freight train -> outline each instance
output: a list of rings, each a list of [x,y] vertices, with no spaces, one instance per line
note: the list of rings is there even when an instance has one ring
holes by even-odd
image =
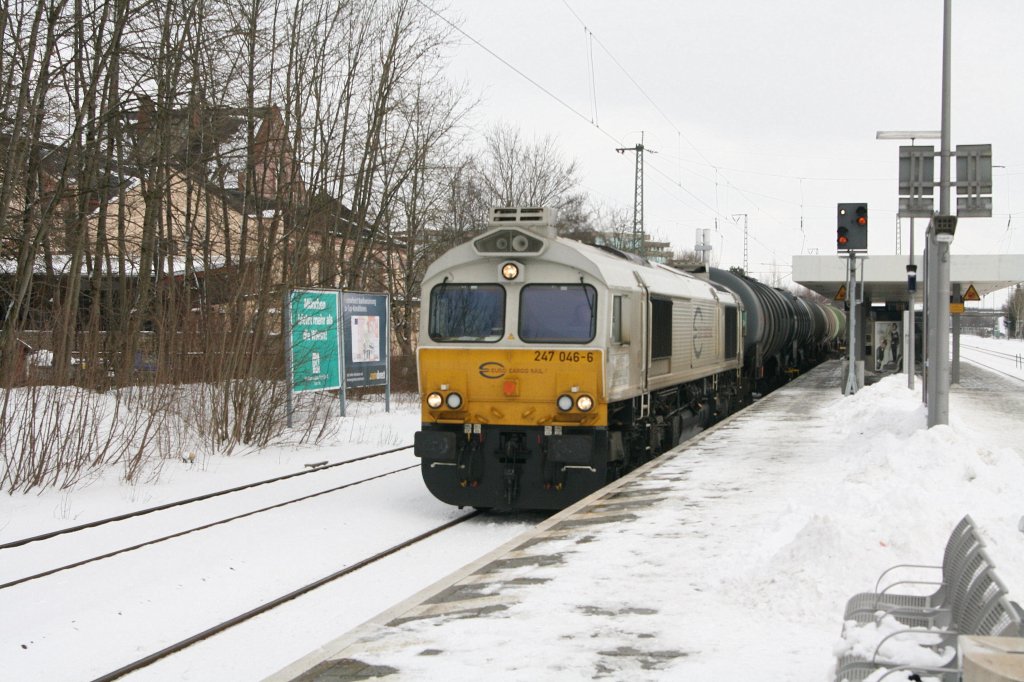
[[[547,510],[564,508],[782,383],[832,349],[845,327],[845,313],[764,285],[741,274],[710,268],[682,271],[607,247],[556,237],[550,208],[494,208],[488,231],[440,256],[425,272],[417,360],[423,426],[415,435],[415,450],[426,486],[437,499],[462,508]]]

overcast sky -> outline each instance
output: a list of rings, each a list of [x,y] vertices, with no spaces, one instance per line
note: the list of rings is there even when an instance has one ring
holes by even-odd
[[[555,135],[563,152],[580,162],[584,189],[602,203],[632,210],[635,156],[614,151],[643,141],[655,153],[645,156],[645,220],[648,232],[681,248],[693,248],[696,228],[712,228],[715,257],[723,267],[743,264],[743,213],[749,220],[749,271],[765,278],[773,267],[788,277],[792,254],[834,253],[836,203],[863,201],[870,203],[870,253],[896,254],[897,169],[899,142],[875,140],[877,130],[938,130],[940,126],[942,0],[717,0],[451,0],[444,12],[485,49],[463,36],[452,57],[451,76],[484,97],[475,120],[481,130],[500,120],[518,126],[529,136]],[[953,0],[952,144],[992,143],[994,170],[994,218],[961,221],[952,253],[1024,253],[1024,95],[1021,91],[1023,2],[1019,0]],[[486,51],[491,50],[538,84],[531,83]],[[901,253],[907,254],[909,223],[904,221]],[[925,220],[917,220],[917,249],[920,253]]]

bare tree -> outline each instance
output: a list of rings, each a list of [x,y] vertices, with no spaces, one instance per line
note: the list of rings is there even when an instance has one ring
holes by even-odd
[[[566,161],[558,151],[555,139],[549,136],[531,142],[525,141],[520,130],[500,123],[485,136],[483,159],[478,169],[481,186],[494,205],[511,206],[551,206],[559,208],[566,206],[579,183],[576,161]]]
[[[1012,338],[1024,338],[1024,285],[1018,284],[1013,289],[1012,293],[1003,307],[1003,311],[1007,321],[1008,335]]]
[[[448,197],[450,169],[444,162],[453,156],[462,137],[454,134],[467,109],[460,91],[448,88],[444,90],[425,86],[416,92],[406,107],[409,131],[410,173],[398,196],[397,209],[386,225],[387,248],[384,252],[386,287],[392,298],[393,331],[402,355],[411,360],[413,356],[420,291],[419,284],[428,263],[450,246],[457,237],[449,222]]]
[[[169,0],[165,3],[91,0],[18,2],[0,8],[0,374],[7,389],[27,380],[71,384],[44,418],[26,409],[59,393],[40,391],[26,401],[7,391],[0,402],[0,484],[11,489],[74,482],[80,468],[122,461],[127,477],[137,476],[147,443],[171,448],[171,429],[184,429],[216,450],[265,443],[279,432],[284,416],[283,300],[292,287],[386,287],[401,304],[394,318],[401,347],[411,351],[417,273],[437,242],[429,233],[450,224],[439,205],[448,201],[454,148],[448,143],[464,110],[460,93],[446,85],[440,73],[448,32],[425,6],[412,0],[295,0]],[[57,454],[109,418],[87,392],[115,387],[119,422],[131,427],[132,450],[88,445],[85,457],[53,464]],[[44,348],[53,366],[26,377],[23,348]],[[47,443],[26,466],[19,459],[26,443]]]

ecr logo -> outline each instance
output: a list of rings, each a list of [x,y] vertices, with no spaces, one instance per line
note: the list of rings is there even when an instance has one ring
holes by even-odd
[[[703,317],[702,309],[698,307],[694,311],[693,326],[693,354],[695,358],[700,358],[703,351],[703,341],[702,337]]]
[[[482,377],[489,379],[501,379],[506,373],[504,366],[498,362],[484,362],[479,367],[479,372]]]

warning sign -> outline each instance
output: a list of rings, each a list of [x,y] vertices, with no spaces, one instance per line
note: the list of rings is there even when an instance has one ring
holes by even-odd
[[[978,293],[973,284],[970,284],[967,289],[962,298],[962,302],[971,301],[980,301],[981,299]]]
[[[834,300],[839,301],[846,301],[846,289],[845,285],[839,287],[839,289],[837,293],[834,298]]]

